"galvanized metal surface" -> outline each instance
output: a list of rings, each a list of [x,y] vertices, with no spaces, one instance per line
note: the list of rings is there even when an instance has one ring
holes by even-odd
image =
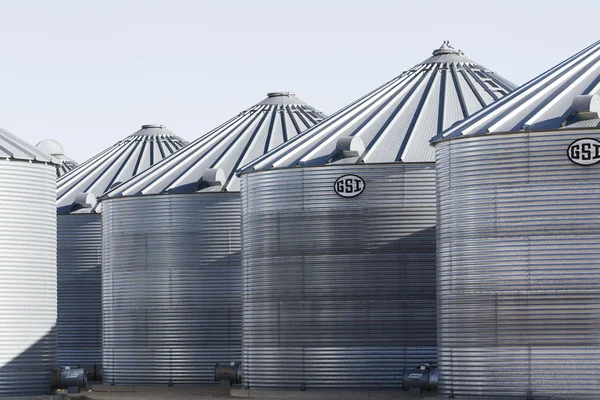
[[[51,156],[39,150],[32,145],[20,138],[5,130],[0,128],[0,159],[8,159],[54,163],[58,163],[58,160],[53,160]]]
[[[56,361],[56,338],[55,334],[56,312],[56,221],[55,200],[56,178],[54,164],[34,163],[0,159],[0,219],[2,226],[0,233],[0,320],[2,324],[0,331],[0,397],[45,394],[51,385],[51,373]]]
[[[289,92],[269,93],[267,98],[232,118],[220,126],[203,135],[180,152],[134,178],[107,193],[105,197],[113,197],[170,193],[191,193],[199,191],[239,191],[239,180],[235,173],[237,169],[299,134],[322,120],[325,115],[297,98]],[[221,170],[222,176],[217,182],[215,177],[208,177],[211,171]]]
[[[58,141],[51,139],[47,139],[40,142],[36,145],[36,149],[37,149],[54,158],[59,162],[56,166],[56,170],[57,178],[65,174],[79,165],[76,161],[73,160],[66,156],[64,150],[62,146]]]
[[[181,385],[214,383],[214,368],[216,363],[241,360],[241,314],[240,219],[240,193],[203,193],[196,194],[149,196],[110,199],[103,202],[103,353],[104,383],[119,385]]]
[[[523,85],[507,96],[485,109],[435,137],[434,142],[464,135],[482,134],[512,131],[531,130],[557,129],[566,124],[577,121],[572,111],[573,98],[578,95],[600,94],[600,41],[597,42],[559,64]]]
[[[433,164],[354,165],[293,169],[282,169],[242,175],[243,301],[243,365],[245,386],[250,389],[352,389],[393,390],[401,387],[403,368],[436,361],[435,244],[435,178]],[[334,192],[334,181],[346,174],[355,174],[364,179],[367,188],[355,198],[343,198]]]
[[[97,214],[84,214],[80,215],[58,215],[58,250],[57,255],[58,277],[57,361],[59,366],[81,366],[92,372],[101,365],[101,264],[102,242],[101,215]]]
[[[445,42],[440,49],[434,51],[433,56],[337,112],[315,127],[272,152],[243,167],[245,172],[294,166],[318,166],[328,164],[407,162],[433,162],[435,157],[434,149],[429,145],[429,140],[440,131],[449,127],[510,92],[515,86],[493,72],[469,59],[461,52],[452,48]],[[351,158],[341,157],[336,145],[339,138],[355,138],[362,142],[364,148]]]
[[[62,176],[74,169],[79,165],[77,162],[69,158],[64,158],[60,159],[60,163],[56,167],[56,172],[57,178]]]
[[[600,214],[596,211],[600,190],[600,164],[580,167],[567,158],[567,147],[577,139],[586,137],[600,139],[600,130],[562,130],[548,132],[532,132],[466,137],[437,143],[438,265],[438,316],[440,391],[445,397],[470,398],[597,399],[600,392],[600,262],[597,255],[600,250]]]
[[[68,214],[77,195],[84,192],[91,193],[98,197],[116,184],[123,182],[138,174],[186,145],[187,141],[175,135],[163,126],[159,125],[143,125],[141,129],[90,159],[84,162],[72,172],[60,177],[57,183],[57,205],[59,214]],[[90,208],[88,212],[94,211]]]

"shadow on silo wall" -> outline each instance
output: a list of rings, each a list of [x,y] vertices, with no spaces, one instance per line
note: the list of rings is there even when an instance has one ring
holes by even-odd
[[[266,240],[254,259],[244,259],[244,313],[243,352],[244,386],[250,389],[343,390],[398,390],[402,385],[403,369],[426,363],[436,366],[437,345],[435,245],[436,227],[429,227],[379,245],[363,240],[364,233],[359,229],[341,234],[356,236],[347,240],[319,241],[310,235],[295,235],[293,245],[281,246]]]
[[[51,390],[51,374],[56,365],[56,335],[55,328],[54,328],[33,345],[4,365],[0,367],[0,398],[12,396],[31,396],[48,394]]]
[[[139,252],[150,255],[148,262],[144,257],[140,264],[130,263],[116,266],[111,273],[104,276],[103,361],[103,381],[105,385],[128,386],[186,386],[214,384],[214,370],[217,362],[241,361],[241,271],[240,252],[236,251],[212,261],[200,261],[192,252],[177,247],[180,257],[154,254],[162,249],[150,243],[144,246],[133,246]],[[191,244],[190,240],[178,240],[174,242]],[[154,236],[168,237],[163,231]],[[198,242],[197,248],[202,250],[202,243]],[[129,256],[136,258],[133,251]],[[182,235],[177,233],[170,236]]]

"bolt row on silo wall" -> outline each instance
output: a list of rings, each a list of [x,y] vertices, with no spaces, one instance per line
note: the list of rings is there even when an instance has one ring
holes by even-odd
[[[56,178],[54,165],[28,162],[0,160],[0,219],[2,226],[0,233],[0,319],[2,326],[0,330],[0,397],[39,395],[45,394],[51,385],[51,373],[56,361],[56,207]]]
[[[438,291],[440,392],[446,396],[460,397],[558,399],[597,398],[600,391],[600,235],[600,214],[596,209],[600,193],[600,164],[585,167],[574,164],[567,158],[567,149],[574,140],[586,137],[600,138],[600,132],[563,131],[494,135],[459,139],[437,144],[438,228]]]
[[[57,333],[57,361],[59,366],[81,366],[92,372],[101,365],[101,260],[102,244],[101,214],[75,214],[73,215],[58,215],[58,310]]]
[[[433,164],[380,164],[281,169],[242,175],[243,301],[243,350],[244,384],[249,389],[285,388],[290,389],[398,389],[401,385],[403,368],[436,361],[435,226],[435,177]],[[356,174],[365,180],[366,190],[355,198],[343,198],[334,192],[334,181],[344,174]]]
[[[105,383],[119,385],[178,385],[214,383],[214,363],[241,360],[241,318],[240,193],[193,194],[145,196],[112,199],[103,202],[103,363]]]

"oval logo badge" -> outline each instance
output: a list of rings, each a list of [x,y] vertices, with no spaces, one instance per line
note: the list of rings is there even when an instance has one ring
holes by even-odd
[[[570,160],[576,164],[586,166],[592,165],[600,162],[600,141],[592,138],[585,138],[574,141],[568,148],[567,154]]]
[[[337,194],[343,197],[347,198],[351,198],[360,195],[364,190],[366,186],[364,180],[360,177],[356,175],[344,175],[337,179],[334,184],[334,189]]]

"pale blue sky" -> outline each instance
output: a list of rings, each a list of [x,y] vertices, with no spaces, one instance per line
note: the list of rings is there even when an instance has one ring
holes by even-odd
[[[423,60],[446,39],[466,55],[519,85],[600,38],[600,0],[569,1],[463,1],[306,0],[300,1],[172,1],[105,0],[96,2],[76,0],[35,1],[0,1],[0,51],[0,126],[34,144],[47,137],[61,141],[68,155],[81,162],[137,130],[141,124],[160,123],[190,141],[264,98],[269,91],[290,91],[309,104],[329,114]]]

